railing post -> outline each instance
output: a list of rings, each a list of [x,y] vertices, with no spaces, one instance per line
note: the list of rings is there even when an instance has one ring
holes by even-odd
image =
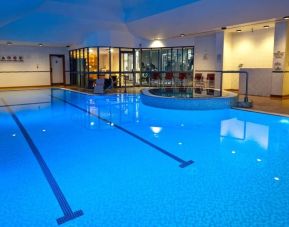
[[[244,72],[246,77],[246,81],[245,85],[246,83],[245,93],[244,102],[248,102],[249,101],[248,94],[248,72]]]
[[[127,93],[127,80],[126,82],[127,78],[127,75],[124,74],[124,78],[125,82],[124,80],[125,84],[125,88],[124,93]]]
[[[220,95],[222,98],[222,94],[223,82],[223,71],[221,71],[220,85]]]

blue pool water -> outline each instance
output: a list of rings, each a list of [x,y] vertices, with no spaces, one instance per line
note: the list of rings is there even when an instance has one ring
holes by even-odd
[[[209,111],[184,111],[159,109],[146,106],[141,103],[138,95],[121,94],[102,96],[92,96],[59,89],[42,89],[34,90],[0,92],[0,222],[0,226],[99,226],[289,226],[289,118],[230,109]]]

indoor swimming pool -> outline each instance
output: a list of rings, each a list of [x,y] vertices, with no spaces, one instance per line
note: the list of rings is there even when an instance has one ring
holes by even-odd
[[[232,109],[225,109],[200,111],[159,109],[142,104],[139,95],[125,94],[116,94],[97,96],[84,94],[62,89],[36,89],[30,90],[0,92],[0,177],[1,181],[0,194],[0,226],[146,226],[289,226],[289,118]]]

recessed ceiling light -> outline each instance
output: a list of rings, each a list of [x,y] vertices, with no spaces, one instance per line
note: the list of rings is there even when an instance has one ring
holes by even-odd
[[[236,31],[236,32],[240,32],[243,31],[239,29],[237,30]]]
[[[184,37],[186,35],[184,34],[180,34],[180,37]]]
[[[269,28],[271,26],[268,25],[266,25],[262,27],[266,28]]]
[[[286,17],[282,17],[284,18],[282,19],[289,20],[289,16],[284,16]]]

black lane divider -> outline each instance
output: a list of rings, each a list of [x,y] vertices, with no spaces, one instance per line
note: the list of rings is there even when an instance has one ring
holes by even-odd
[[[59,100],[76,108],[91,115],[92,115],[118,129],[148,145],[154,148],[160,152],[171,158],[180,163],[179,167],[184,168],[195,162],[191,160],[187,161],[184,160],[156,145],[126,129],[104,118],[100,117],[100,116],[85,109],[67,101],[67,100],[51,95],[52,98]]]
[[[47,104],[52,102],[37,102],[35,103],[30,103],[16,104],[1,105],[0,106],[1,107],[6,107],[21,106],[30,105],[43,104]]]
[[[34,143],[31,137],[14,112],[6,102],[2,97],[2,99],[1,99],[5,105],[8,111],[9,112],[25,138],[30,148],[40,167],[46,179],[49,184],[51,189],[54,194],[57,201],[63,212],[64,216],[57,219],[56,220],[59,225],[76,218],[83,215],[83,211],[82,210],[72,211],[72,210],[69,204],[59,186],[42,156],[40,152]]]

